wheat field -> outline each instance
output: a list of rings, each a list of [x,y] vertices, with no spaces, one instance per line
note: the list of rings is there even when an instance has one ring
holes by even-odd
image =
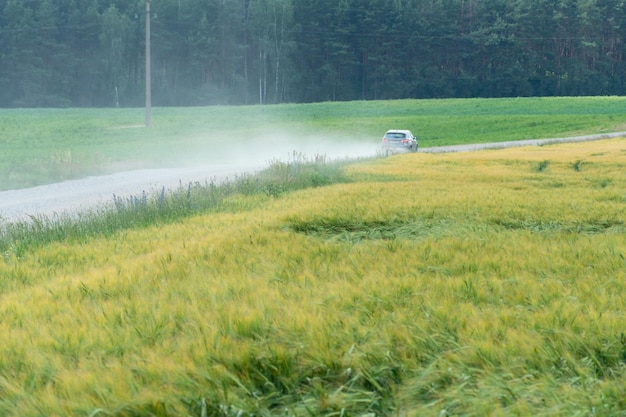
[[[49,243],[19,257],[6,253],[0,259],[0,371],[0,414],[8,416],[475,416],[626,416],[626,223],[626,140],[615,140],[451,154],[409,154],[355,163],[345,169],[352,182],[302,190],[278,196],[234,196],[225,210],[154,227],[121,231],[112,237]]]

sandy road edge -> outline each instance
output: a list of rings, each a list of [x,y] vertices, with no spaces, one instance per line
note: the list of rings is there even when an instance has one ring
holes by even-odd
[[[456,145],[424,148],[420,149],[419,152],[430,153],[439,153],[462,152],[493,149],[498,149],[528,146],[539,146],[555,144],[581,142],[609,139],[621,137],[626,137],[626,131],[613,132],[598,134],[559,138],[533,139],[513,141],[496,142],[479,144]]]

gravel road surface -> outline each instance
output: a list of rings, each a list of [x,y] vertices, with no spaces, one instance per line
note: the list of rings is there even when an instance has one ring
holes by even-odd
[[[129,171],[103,176],[92,177],[23,189],[0,192],[0,223],[22,221],[28,220],[32,217],[66,215],[113,203],[113,195],[124,197],[160,190],[164,187],[169,190],[195,182],[203,183],[209,181],[219,182],[237,175],[254,172],[267,167],[266,163],[242,163],[171,169],[149,169]],[[605,134],[553,139],[542,139],[467,145],[447,146],[420,149],[420,152],[437,153],[470,151],[525,146],[534,146],[559,143],[596,140],[626,136],[626,131]],[[335,152],[325,153],[330,158],[345,158],[348,154],[354,157],[375,156],[376,149],[370,146],[350,150],[340,155]]]
[[[144,191],[149,192],[161,190],[163,186],[167,189],[174,189],[181,185],[185,186],[189,183],[211,181],[219,182],[243,173],[261,169],[264,167],[248,165],[244,166],[229,165],[219,166],[213,166],[171,169],[147,169],[122,172],[114,174],[67,181],[24,189],[12,190],[0,192],[0,223],[28,220],[32,217],[62,215],[76,213],[97,207],[103,207],[109,204],[113,204],[113,196],[126,197],[140,194]]]
[[[159,192],[164,186],[166,190],[175,189],[181,185],[186,186],[190,183],[220,182],[241,175],[255,172],[268,167],[271,161],[292,160],[296,154],[308,159],[320,154],[331,160],[376,156],[377,146],[360,142],[348,143],[335,143],[325,140],[306,140],[298,145],[299,149],[293,149],[293,143],[272,142],[260,144],[255,148],[249,147],[231,155],[224,155],[217,164],[213,163],[202,166],[196,165],[178,168],[132,170],[109,175],[90,177],[23,189],[0,191],[0,228],[3,223],[25,221],[42,216],[49,217],[70,215],[96,208],[105,208],[113,205],[113,196],[122,197],[137,196],[144,192]]]

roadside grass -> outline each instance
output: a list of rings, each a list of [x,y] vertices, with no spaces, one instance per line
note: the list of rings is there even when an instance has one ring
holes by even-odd
[[[420,138],[420,146],[427,147],[458,144],[558,137],[626,130],[626,99],[622,97],[459,99],[342,102],[261,106],[178,108],[153,108],[153,128],[143,128],[143,109],[0,109],[0,190],[23,188],[70,179],[140,168],[173,167],[195,164],[211,164],[244,158],[259,158],[259,150],[275,147],[291,152],[303,143],[323,143],[327,146],[344,143],[377,144],[385,130],[399,126],[413,130]]]
[[[110,237],[123,230],[140,228],[175,222],[196,215],[222,211],[238,211],[251,210],[269,199],[298,189],[335,184],[348,181],[342,169],[349,162],[345,160],[331,160],[321,155],[310,156],[293,152],[287,160],[275,159],[268,162],[268,167],[255,174],[241,174],[225,181],[181,184],[179,188],[148,192],[128,197],[119,197],[113,194],[111,203],[77,213],[49,216],[33,216],[28,220],[0,224],[0,255],[6,258],[20,257],[36,248],[55,242],[83,242],[95,237]]]
[[[80,240],[61,240],[33,246],[16,256],[0,257],[0,331],[7,336],[0,345],[0,414],[10,416],[71,415],[106,416],[323,416],[582,415],[619,416],[626,408],[626,315],[626,249],[624,216],[626,204],[626,141],[616,140],[452,154],[410,154],[354,163],[340,169],[349,181],[280,193],[230,194],[218,209],[185,217]],[[550,161],[545,170],[536,169],[544,161]]]

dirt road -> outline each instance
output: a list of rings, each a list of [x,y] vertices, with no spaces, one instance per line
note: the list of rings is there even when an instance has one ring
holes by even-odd
[[[110,175],[92,177],[23,189],[0,192],[0,223],[27,220],[32,217],[45,216],[49,217],[80,212],[88,209],[113,203],[113,195],[124,197],[159,190],[163,187],[171,189],[194,182],[214,181],[218,182],[245,172],[250,172],[263,166],[235,166],[231,165],[219,166],[214,166],[172,169],[148,169],[123,172]]]
[[[581,142],[606,139],[621,137],[626,137],[626,132],[616,132],[601,134],[561,138],[539,139],[524,140],[478,144],[474,144],[434,147],[430,148],[420,149],[421,152],[436,153],[463,152],[490,149],[497,149],[528,146],[540,146],[553,144],[566,143]]]
[[[219,164],[169,169],[145,169],[122,172],[114,174],[67,181],[25,189],[20,189],[0,192],[0,225],[9,222],[27,221],[33,217],[47,217],[62,216],[113,204],[113,196],[124,197],[140,195],[144,191],[148,193],[160,191],[164,187],[168,189],[174,189],[181,185],[186,186],[190,183],[218,182],[247,173],[251,173],[268,167],[269,161],[289,160],[296,154],[308,157],[323,155],[330,159],[341,159],[376,156],[376,144],[358,142],[348,143],[334,143],[321,140],[300,143],[298,149],[293,149],[293,144],[274,143],[271,147],[260,143],[255,150],[248,149],[234,154],[224,156]]]
[[[159,190],[163,187],[171,189],[194,182],[221,181],[228,178],[234,178],[237,174],[250,173],[266,167],[266,163],[225,164],[217,165],[172,169],[149,169],[124,172],[115,174],[68,181],[25,189],[13,190],[0,192],[0,223],[21,221],[40,216],[52,217],[56,215],[70,214],[113,203],[113,195],[124,197]],[[558,143],[586,141],[626,136],[626,131],[605,134],[583,136],[568,138],[527,140],[481,144],[433,147],[420,149],[420,152],[438,153],[472,151],[486,149],[493,149],[522,146],[534,146]],[[369,145],[347,150],[343,148],[340,156],[338,149],[325,154],[330,158],[344,158],[348,155],[355,157],[373,156],[377,153],[375,145]]]

